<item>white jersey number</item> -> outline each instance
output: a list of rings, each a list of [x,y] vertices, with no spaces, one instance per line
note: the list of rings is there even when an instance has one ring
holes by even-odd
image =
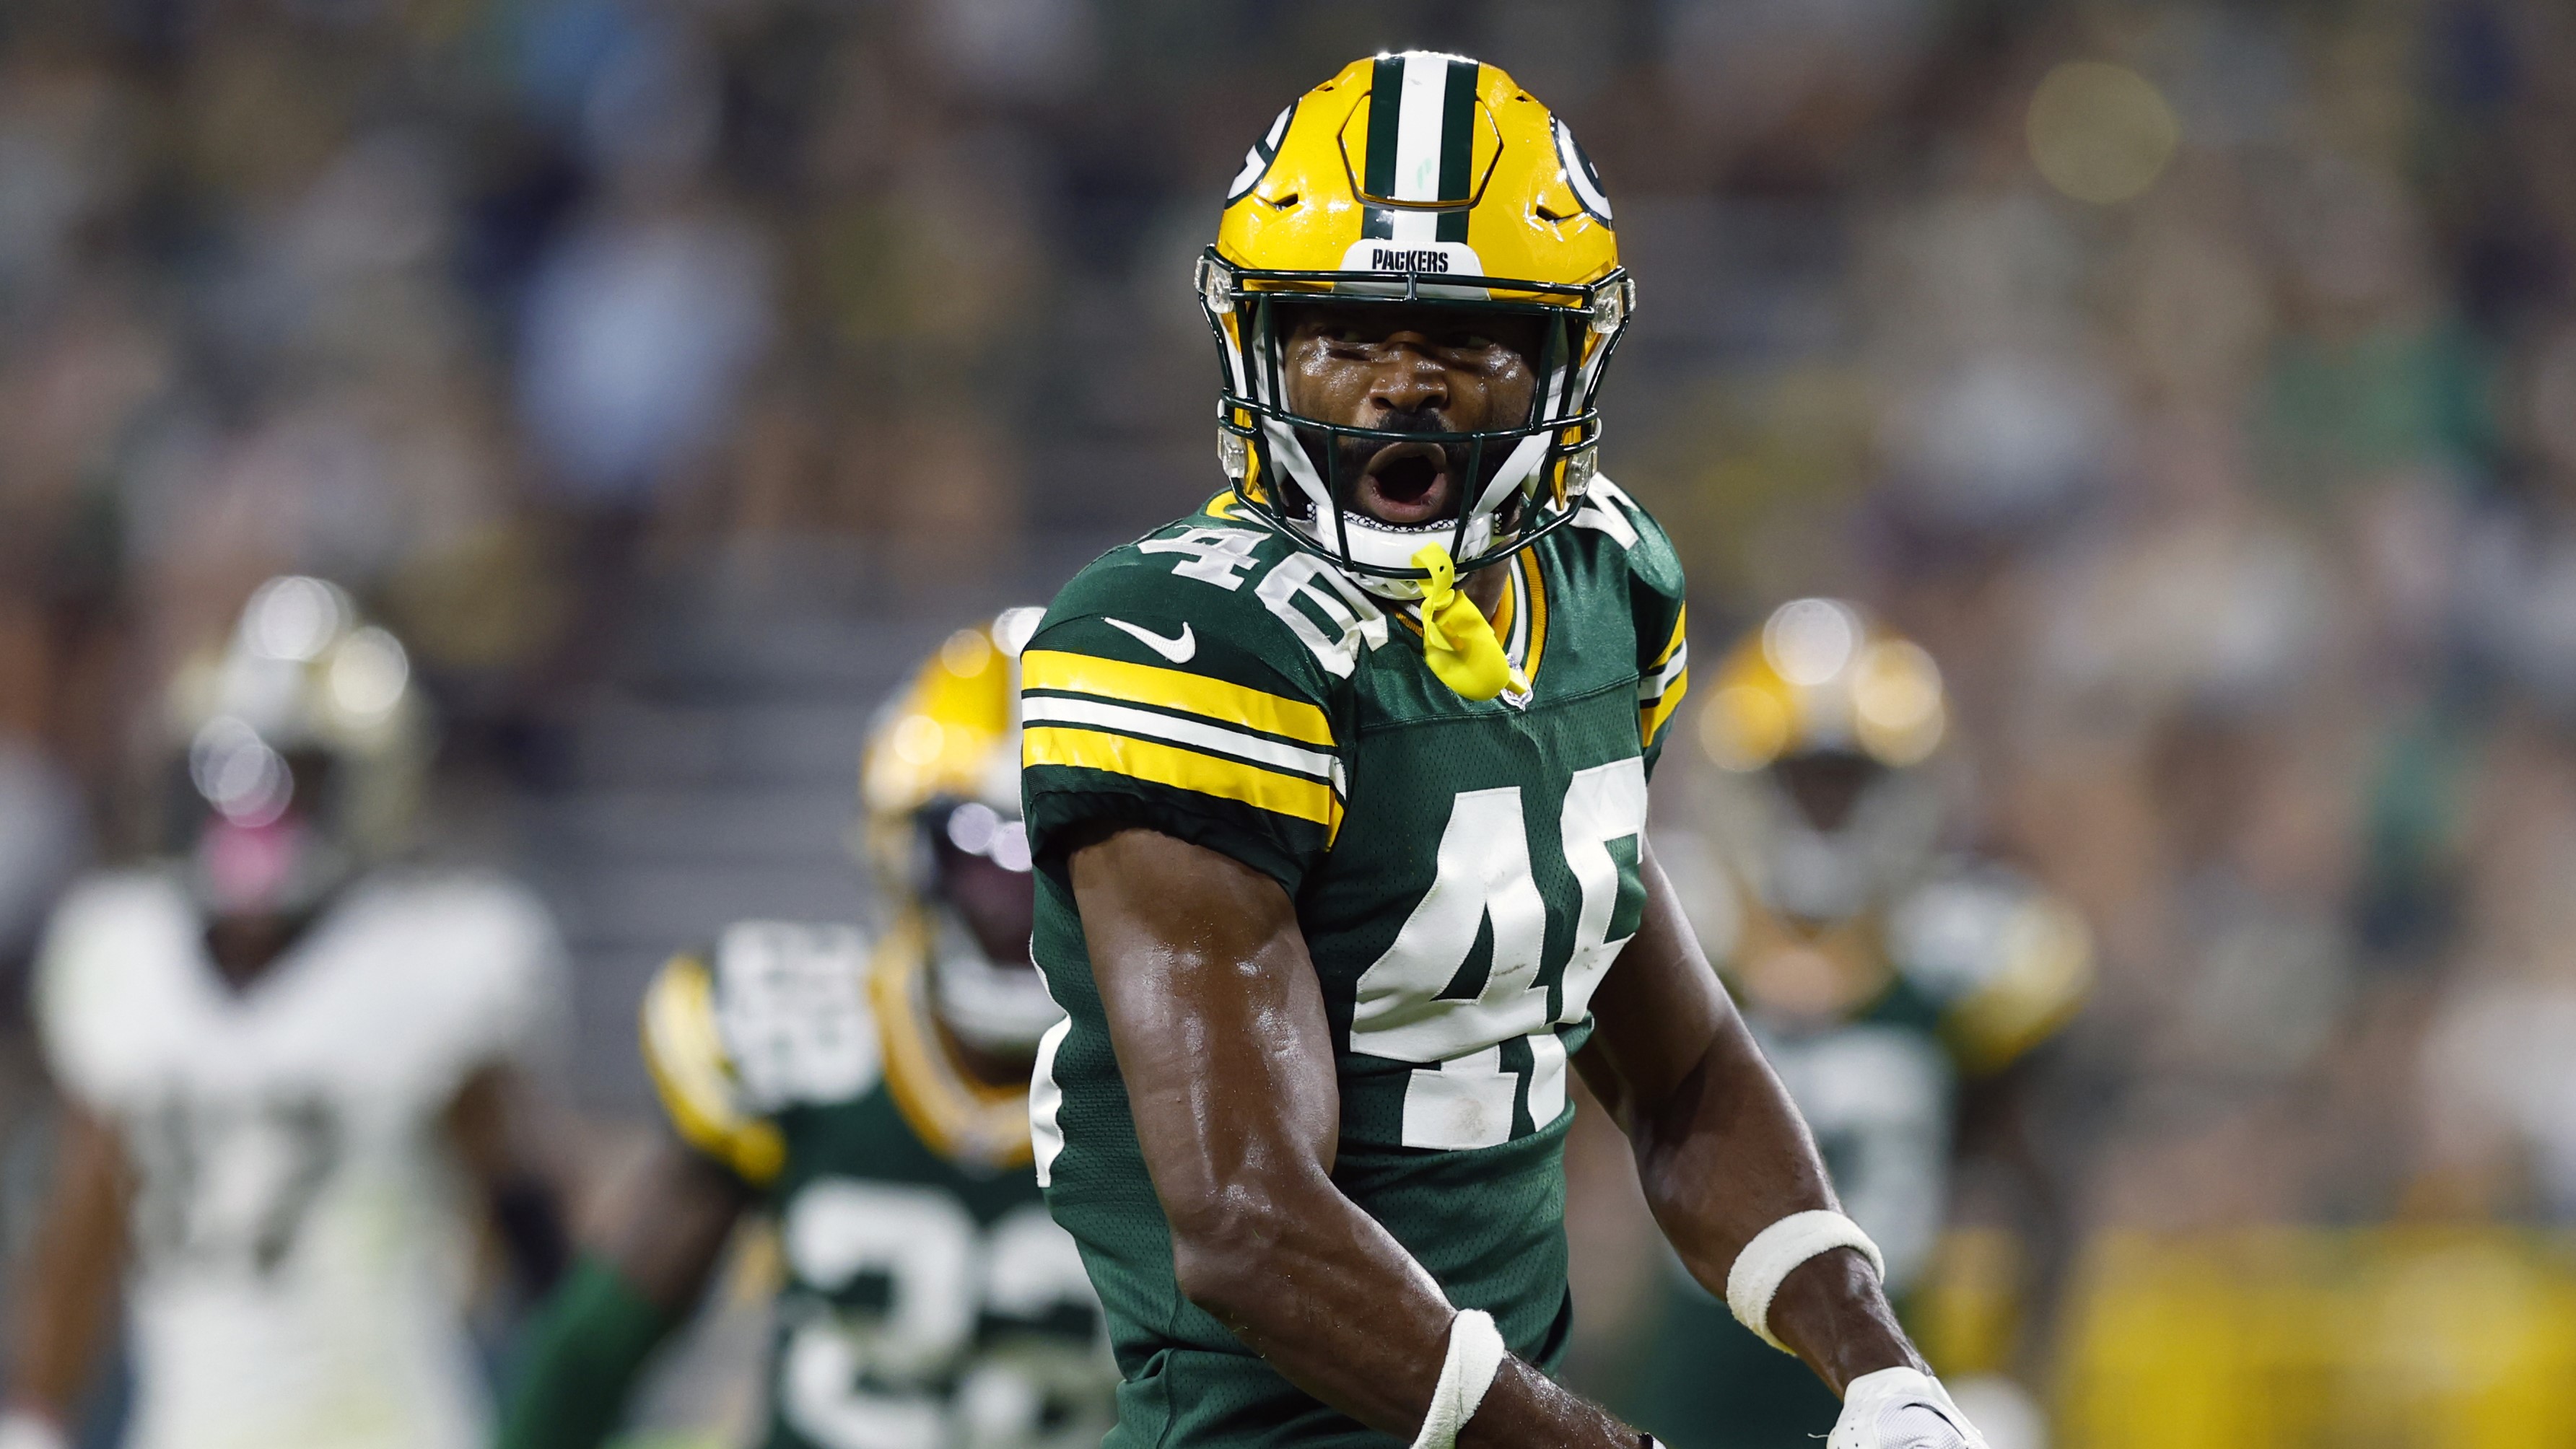
[[[1550,1125],[1565,1109],[1565,1052],[1554,1028],[1582,1019],[1594,988],[1627,939],[1608,940],[1620,882],[1611,843],[1642,835],[1648,805],[1643,759],[1632,757],[1575,773],[1559,809],[1560,850],[1581,891],[1559,1009],[1551,1017],[1541,971],[1548,908],[1534,877],[1519,786],[1458,793],[1439,845],[1434,881],[1387,950],[1358,980],[1350,1046],[1355,1052],[1425,1065],[1411,1074],[1404,1100],[1403,1144],[1414,1148],[1460,1149],[1495,1145],[1510,1139],[1520,1075],[1503,1067],[1502,1043],[1520,1037],[1529,1044],[1528,1111],[1534,1127]],[[1490,925],[1491,969],[1474,997],[1443,997]]]
[[[1115,1374],[1100,1342],[1096,1301],[1073,1241],[1035,1204],[1015,1210],[984,1231],[950,1195],[924,1186],[824,1178],[797,1192],[783,1219],[784,1249],[799,1281],[824,1295],[870,1298],[868,1308],[807,1300],[780,1357],[780,1412],[797,1431],[828,1449],[1062,1449],[1097,1443],[1109,1427]],[[1065,1331],[1067,1319],[1089,1324],[1087,1339]],[[882,1285],[881,1301],[863,1290]]]

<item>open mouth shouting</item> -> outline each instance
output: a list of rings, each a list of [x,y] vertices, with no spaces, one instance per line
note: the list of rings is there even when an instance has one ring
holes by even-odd
[[[1355,502],[1365,513],[1383,523],[1412,528],[1441,520],[1454,513],[1460,485],[1451,472],[1447,450],[1438,443],[1421,441],[1392,443],[1378,450],[1369,460],[1357,484]]]

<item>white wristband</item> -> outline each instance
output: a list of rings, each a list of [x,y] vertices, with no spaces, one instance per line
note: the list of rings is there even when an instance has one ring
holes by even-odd
[[[1847,1247],[1858,1250],[1883,1279],[1886,1265],[1878,1248],[1856,1223],[1838,1211],[1813,1209],[1784,1216],[1755,1236],[1739,1254],[1728,1274],[1726,1297],[1731,1311],[1740,1322],[1773,1347],[1790,1351],[1767,1327],[1768,1309],[1782,1281],[1805,1261],[1827,1251]]]
[[[1476,1411],[1508,1351],[1490,1315],[1480,1310],[1463,1310],[1452,1318],[1445,1356],[1430,1406],[1411,1449],[1454,1449],[1456,1437]]]

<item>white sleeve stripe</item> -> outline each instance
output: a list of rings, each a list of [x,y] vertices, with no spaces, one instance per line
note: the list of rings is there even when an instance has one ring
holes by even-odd
[[[1641,535],[1616,504],[1598,498],[1589,498],[1573,519],[1574,526],[1590,528],[1608,535],[1627,549],[1634,549],[1641,540]],[[1599,479],[1593,486],[1599,488]]]
[[[1023,722],[1045,722],[1099,726],[1196,748],[1217,750],[1251,762],[1331,781],[1337,774],[1337,761],[1331,756],[1213,724],[1170,716],[1094,699],[1034,695],[1022,697]]]
[[[1048,1028],[1041,1038],[1033,1070],[1029,1101],[1034,1172],[1041,1189],[1050,1185],[1053,1165],[1065,1146],[1060,1120],[1063,1092],[1053,1073],[1056,1057],[1072,1026],[1070,1017],[1064,1017]]]
[[[1651,701],[1660,698],[1669,687],[1673,679],[1683,672],[1687,665],[1687,643],[1675,650],[1671,658],[1654,674],[1640,680],[1639,693],[1641,701]]]

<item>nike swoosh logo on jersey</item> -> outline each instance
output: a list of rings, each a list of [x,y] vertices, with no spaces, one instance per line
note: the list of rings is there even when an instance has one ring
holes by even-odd
[[[1175,664],[1185,663],[1194,657],[1197,646],[1192,626],[1186,622],[1178,635],[1167,638],[1121,619],[1103,616],[1104,622],[1127,633],[1146,645],[1168,661]]]

